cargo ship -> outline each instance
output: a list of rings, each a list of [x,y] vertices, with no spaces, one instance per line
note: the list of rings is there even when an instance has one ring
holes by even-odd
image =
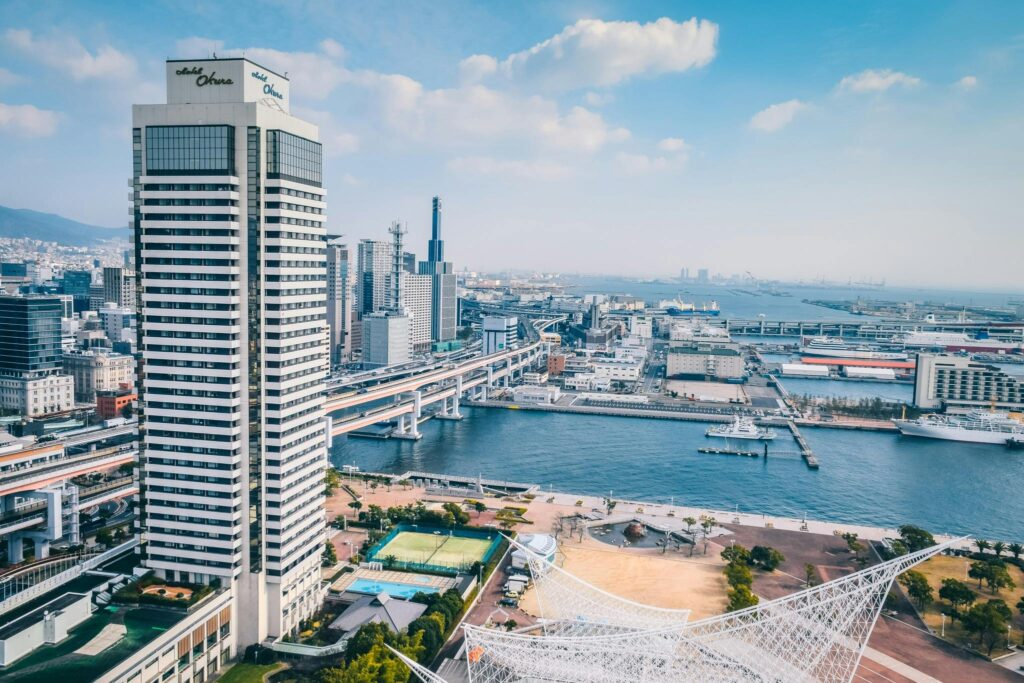
[[[931,415],[913,419],[894,419],[893,421],[903,435],[936,439],[1007,446],[1013,448],[1024,441],[1024,424],[1010,417],[1007,413],[993,411],[975,410],[963,415]]]
[[[800,352],[802,356],[872,360],[884,360],[888,361],[907,360],[908,356],[907,352],[899,349],[881,347],[872,345],[849,343],[840,338],[828,337],[814,337],[810,338],[802,338]]]
[[[677,298],[678,299],[664,300],[659,302],[658,308],[664,309],[669,316],[716,316],[720,315],[720,310],[717,302],[704,303],[699,307],[692,303],[685,302]]]

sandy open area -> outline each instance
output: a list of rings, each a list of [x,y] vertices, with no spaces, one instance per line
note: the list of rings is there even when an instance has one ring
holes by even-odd
[[[741,385],[718,382],[706,382],[679,380],[666,380],[664,387],[665,393],[676,391],[679,397],[688,397],[693,396],[698,400],[711,400],[727,402],[731,400],[738,399],[747,404],[749,398]]]
[[[617,549],[591,539],[585,539],[583,544],[563,543],[559,553],[565,557],[561,567],[579,578],[614,595],[637,602],[658,607],[692,610],[692,618],[697,619],[722,613],[726,604],[725,594],[727,589],[720,560],[708,558],[695,559],[682,558],[678,554],[662,556],[660,551]],[[528,590],[521,604],[525,612],[539,616],[535,591]]]

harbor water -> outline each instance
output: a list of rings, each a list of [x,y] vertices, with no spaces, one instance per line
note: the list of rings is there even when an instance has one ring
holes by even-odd
[[[411,470],[448,473],[541,484],[542,488],[596,495],[648,500],[772,515],[885,526],[913,523],[937,532],[960,533],[1008,541],[1024,541],[1024,453],[999,447],[919,439],[887,433],[825,429],[802,430],[821,463],[818,471],[807,469],[785,429],[769,447],[769,459],[697,453],[697,448],[710,442],[704,435],[707,424],[687,422],[500,409],[464,408],[465,419],[460,422],[430,421],[420,426],[424,436],[418,442],[337,437],[330,452],[333,465],[355,464],[363,470],[399,473]]]

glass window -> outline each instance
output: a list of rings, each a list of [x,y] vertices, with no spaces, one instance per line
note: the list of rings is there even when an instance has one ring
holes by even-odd
[[[146,175],[235,175],[234,127],[226,125],[186,125],[182,126],[150,126],[146,128]]]
[[[320,187],[322,186],[322,157],[320,144],[280,130],[269,130],[267,141],[267,178],[284,179]]]

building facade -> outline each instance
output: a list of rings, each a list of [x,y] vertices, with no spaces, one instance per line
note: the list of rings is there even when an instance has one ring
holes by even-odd
[[[357,274],[356,293],[357,309],[360,317],[384,309],[388,303],[388,278],[391,272],[393,251],[392,242],[386,241],[364,239],[359,242],[357,249]]]
[[[518,319],[513,316],[485,316],[482,321],[482,332],[483,338],[482,347],[484,355],[488,355],[511,348],[518,341]]]
[[[103,267],[104,302],[113,302],[119,307],[131,307],[135,301],[136,279],[133,272],[123,267]]]
[[[965,356],[942,354],[918,354],[917,359],[913,404],[919,408],[931,410],[946,409],[954,412],[978,408],[994,408],[1006,410],[1024,410],[1024,379],[1005,373],[997,367],[973,361]]]
[[[709,377],[726,379],[742,377],[745,373],[745,363],[742,354],[736,349],[694,343],[675,345],[669,348],[666,357],[666,376],[670,378],[698,378]]]
[[[63,359],[64,373],[73,377],[75,401],[94,404],[98,392],[105,392],[117,390],[123,385],[134,385],[135,360],[132,356],[116,353],[109,353],[91,349],[89,350],[73,350],[64,354]]]
[[[355,265],[352,259],[352,253],[347,244],[336,241],[328,244],[326,253],[327,265],[327,321],[330,333],[330,349],[332,366],[348,362],[352,353],[352,336],[356,313],[354,304],[355,288]]]
[[[431,339],[435,342],[445,342],[455,338],[457,323],[457,283],[452,264],[444,260],[444,243],[441,237],[443,211],[440,197],[434,196],[432,203],[432,235],[428,243],[428,253],[427,260],[419,263],[419,273],[431,277]]]
[[[66,411],[73,407],[73,381],[62,373],[62,324],[63,303],[58,296],[0,296],[0,408],[30,417]]]
[[[320,606],[320,559],[324,542],[323,477],[327,460],[322,385],[329,362],[326,330],[325,199],[322,178],[322,153],[316,126],[289,115],[289,82],[285,77],[247,59],[169,60],[166,65],[167,104],[133,106],[134,198],[134,260],[139,279],[140,421],[144,426],[140,457],[141,479],[138,530],[145,542],[143,564],[166,579],[207,584],[216,581],[233,593],[235,631],[242,646],[291,633]]]

